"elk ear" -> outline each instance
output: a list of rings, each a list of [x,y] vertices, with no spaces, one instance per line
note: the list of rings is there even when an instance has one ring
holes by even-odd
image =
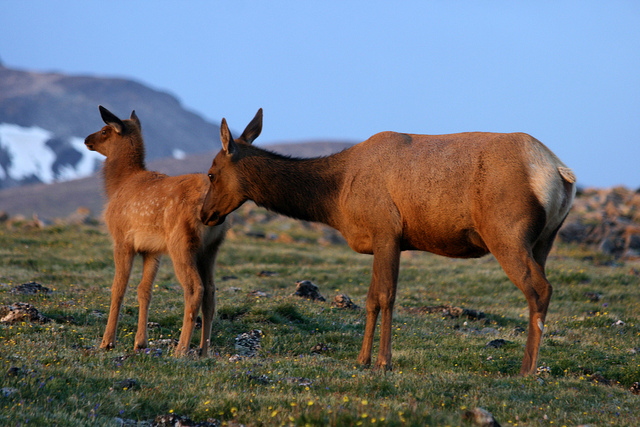
[[[124,125],[122,121],[116,116],[104,107],[100,105],[99,108],[102,118],[105,123],[113,128],[118,134],[122,134],[123,128],[124,130]]]
[[[220,129],[220,136],[222,144],[223,150],[227,155],[233,155],[237,150],[237,144],[233,139],[227,124],[226,119],[223,118]]]
[[[257,112],[255,116],[252,120],[247,126],[241,136],[240,139],[250,145],[260,134],[262,129],[262,125],[263,111],[261,107]]]
[[[131,114],[130,119],[131,120],[137,125],[138,129],[142,130],[141,129],[141,125],[140,121],[135,112],[135,110],[133,110]]]

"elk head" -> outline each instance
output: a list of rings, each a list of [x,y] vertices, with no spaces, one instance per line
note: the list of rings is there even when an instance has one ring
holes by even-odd
[[[223,117],[220,130],[222,146],[222,150],[216,155],[208,172],[208,177],[210,181],[210,186],[201,209],[201,220],[205,225],[212,226],[223,223],[227,215],[236,209],[247,200],[245,188],[247,178],[243,176],[241,164],[243,159],[242,146],[250,145],[260,134],[262,129],[262,109],[259,109],[255,116],[238,139],[234,140]]]
[[[85,140],[85,144],[89,150],[98,152],[107,157],[112,156],[116,151],[120,149],[123,139],[128,139],[131,146],[133,146],[135,141],[141,141],[140,131],[141,129],[140,121],[133,110],[129,120],[121,120],[107,109],[100,105],[99,108],[103,121],[107,124],[101,130],[90,135]]]

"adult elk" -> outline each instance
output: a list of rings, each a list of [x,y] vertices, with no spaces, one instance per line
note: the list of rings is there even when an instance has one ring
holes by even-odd
[[[188,351],[197,315],[202,307],[202,326],[200,355],[207,356],[215,307],[214,267],[217,254],[226,232],[226,226],[207,227],[201,222],[199,211],[209,187],[205,174],[192,174],[173,177],[147,170],[145,164],[145,152],[140,122],[134,111],[128,120],[122,120],[100,105],[101,116],[106,125],[101,130],[88,136],[84,141],[88,149],[103,154],[106,158],[103,169],[105,189],[108,202],[103,213],[114,244],[115,275],[111,291],[111,304],[107,326],[100,347],[109,349],[115,345],[118,318],[135,255],[141,253],[143,260],[143,275],[137,290],[139,306],[138,326],[134,346],[135,350],[146,348],[148,343],[147,326],[152,287],[162,254],[169,253],[174,266],[175,273],[184,290],[185,309],[182,328],[176,354],[184,354]]]
[[[233,139],[223,118],[221,129],[222,150],[216,155],[208,174],[211,185],[202,209],[202,222],[210,225],[221,224],[229,213],[248,199],[273,211],[298,219],[322,222],[340,231],[352,249],[360,253],[373,254],[373,272],[366,303],[367,317],[363,344],[357,360],[360,364],[370,365],[373,338],[378,315],[381,311],[381,333],[376,368],[391,369],[391,324],[398,277],[400,252],[404,250],[422,250],[449,257],[472,258],[492,253],[513,283],[525,294],[529,308],[529,328],[521,374],[530,374],[535,370],[546,315],[552,291],[545,274],[545,264],[555,236],[570,209],[575,193],[575,175],[546,146],[527,134],[469,133],[431,136],[384,132],[341,152],[324,158],[294,159],[266,151],[250,144],[262,130],[262,111],[260,109],[239,140]]]

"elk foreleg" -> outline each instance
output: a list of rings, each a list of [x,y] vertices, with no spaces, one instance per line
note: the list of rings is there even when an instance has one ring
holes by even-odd
[[[157,274],[160,259],[160,255],[144,253],[143,256],[143,274],[142,279],[138,287],[137,292],[139,307],[138,326],[135,339],[134,350],[138,350],[146,348],[148,344],[148,337],[147,328],[149,308],[152,294],[152,286]]]
[[[399,266],[400,249],[396,241],[386,241],[375,247],[372,277],[367,299],[367,316],[364,339],[360,354],[358,358],[358,362],[366,365],[370,364],[373,338],[378,314],[380,313],[381,317],[380,348],[374,368],[388,370],[392,369],[391,358],[391,329],[393,310],[396,294]]]
[[[109,315],[107,324],[100,347],[104,349],[112,349],[115,345],[116,333],[119,315],[124,296],[131,272],[134,256],[134,251],[130,248],[122,245],[114,244],[114,251],[115,275],[111,290],[111,301]]]
[[[185,305],[182,329],[176,351],[176,355],[185,355],[189,350],[196,319],[201,307],[204,293],[204,287],[197,269],[195,255],[176,250],[171,252],[171,255],[176,275],[183,288]]]

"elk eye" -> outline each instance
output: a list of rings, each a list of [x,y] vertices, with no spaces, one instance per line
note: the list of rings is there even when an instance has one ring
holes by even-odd
[[[107,133],[105,129],[104,128],[101,132],[102,135],[106,135],[106,133]]]
[[[212,181],[214,180],[214,175],[210,173],[209,172],[208,176],[211,182]]]

